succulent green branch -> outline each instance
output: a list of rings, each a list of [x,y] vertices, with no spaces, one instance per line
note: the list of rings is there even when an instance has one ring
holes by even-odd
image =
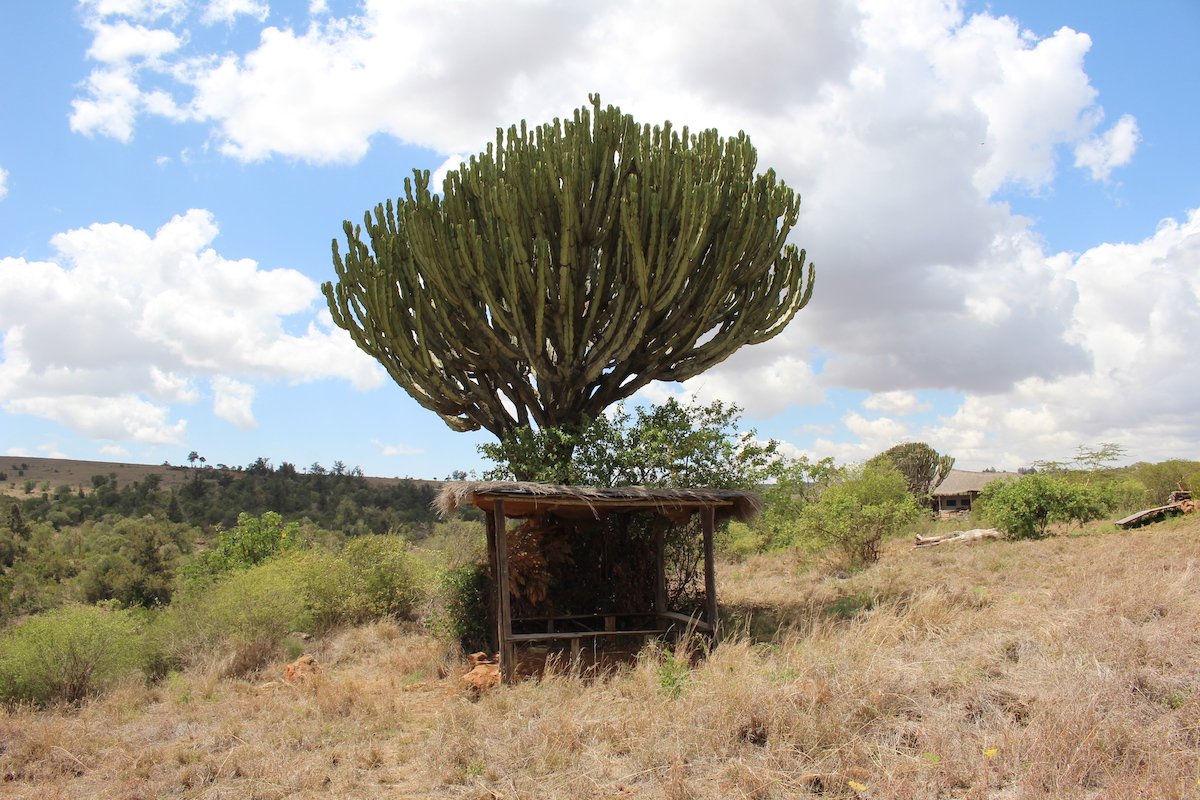
[[[670,123],[645,127],[595,97],[571,118],[530,129],[523,123],[498,132],[495,143],[446,176],[440,197],[430,192],[428,172],[417,171],[404,185],[404,197],[367,212],[361,227],[345,222],[345,254],[332,242],[337,282],[322,285],[333,319],[421,405],[437,412],[453,430],[486,429],[501,437],[518,427],[578,425],[654,380],[683,381],[708,369],[744,345],[765,341],[779,333],[812,296],[814,272],[803,251],[785,242],[798,217],[800,198],[770,171],[756,176],[756,152],[744,132],[726,140],[712,130],[676,132]]]

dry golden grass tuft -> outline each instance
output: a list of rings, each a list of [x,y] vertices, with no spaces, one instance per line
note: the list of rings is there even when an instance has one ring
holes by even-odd
[[[1183,521],[1136,532],[1079,535],[1038,542],[992,542],[919,551],[892,542],[878,567],[842,578],[785,557],[755,559],[722,572],[724,598],[746,632],[690,666],[687,653],[645,649],[636,662],[610,676],[589,676],[566,670],[474,698],[460,687],[465,662],[435,638],[382,621],[308,643],[320,668],[313,679],[288,685],[280,662],[247,680],[228,680],[202,672],[173,675],[152,688],[130,683],[78,709],[7,711],[0,719],[0,795],[32,798],[275,797],[616,798],[1200,798],[1200,521]],[[761,615],[786,625],[780,635],[767,638],[751,621]]]

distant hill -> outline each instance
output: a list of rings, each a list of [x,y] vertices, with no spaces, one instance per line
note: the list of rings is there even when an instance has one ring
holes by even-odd
[[[224,472],[236,475],[243,473],[237,469],[222,470],[216,467],[161,464],[154,465],[125,462],[111,462],[19,456],[2,456],[0,460],[0,493],[20,498],[45,491],[52,491],[64,485],[76,490],[90,491],[93,487],[93,476],[105,476],[115,480],[119,486],[143,481],[148,475],[158,475],[161,489],[179,489],[198,475],[209,476]],[[367,483],[375,488],[393,486],[407,479],[365,476]],[[412,483],[428,487],[436,492],[444,482],[414,479]],[[33,487],[25,491],[31,480]]]
[[[152,465],[123,462],[100,462],[18,456],[0,458],[0,498],[19,504],[26,520],[51,523],[56,529],[102,519],[152,517],[209,528],[216,525],[232,526],[242,512],[255,515],[274,510],[289,520],[307,519],[322,527],[352,535],[385,532],[404,526],[419,526],[426,531],[437,519],[432,504],[443,482],[397,478],[365,477],[358,469],[304,473],[285,461],[276,467],[262,457],[246,467]]]

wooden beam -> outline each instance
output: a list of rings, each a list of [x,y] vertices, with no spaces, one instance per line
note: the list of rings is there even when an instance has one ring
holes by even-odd
[[[511,683],[515,675],[515,647],[510,638],[513,632],[512,627],[509,565],[507,546],[507,521],[505,515],[503,501],[497,500],[494,506],[492,515],[497,555],[497,571],[496,578],[498,599],[498,624],[501,678],[506,683]]]
[[[706,505],[701,510],[701,518],[704,552],[707,620],[712,630],[712,643],[714,647],[719,643],[720,632],[718,622],[718,613],[713,545],[715,526],[715,513],[713,505]]]
[[[672,611],[668,611],[658,615],[658,616],[667,620],[683,623],[685,630],[698,630],[704,632],[711,632],[711,626],[704,620],[696,617],[681,613]]]

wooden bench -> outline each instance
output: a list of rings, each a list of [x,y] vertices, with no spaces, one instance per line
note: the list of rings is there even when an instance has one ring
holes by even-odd
[[[581,654],[581,647],[583,640],[631,636],[641,637],[643,645],[649,637],[656,637],[666,634],[668,630],[660,629],[642,629],[638,630],[571,631],[509,635],[508,640],[512,643],[532,643],[554,641],[569,641],[572,659],[578,659]]]
[[[712,628],[708,623],[678,612],[632,612],[622,613],[545,616],[516,618],[514,624],[544,623],[545,631],[533,633],[512,633],[506,639],[513,644],[525,644],[554,641],[569,641],[573,660],[579,658],[583,641],[627,636],[640,637],[643,645],[649,638],[667,635],[676,626],[671,623],[681,623],[685,628],[711,634]],[[631,629],[617,629],[617,619],[622,618],[657,619],[657,627],[642,627]],[[559,629],[564,625],[585,626],[589,623],[598,624],[603,620],[603,630],[588,628],[569,630]]]

